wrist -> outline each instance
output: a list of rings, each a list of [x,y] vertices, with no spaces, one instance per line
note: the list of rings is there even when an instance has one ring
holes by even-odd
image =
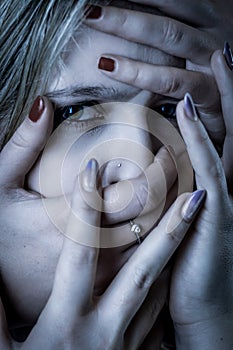
[[[208,320],[201,321],[197,323],[193,324],[188,324],[184,325],[176,324],[174,326],[175,330],[175,334],[176,344],[177,350],[194,350],[198,349],[225,350],[233,349],[233,314],[226,314],[226,315]]]

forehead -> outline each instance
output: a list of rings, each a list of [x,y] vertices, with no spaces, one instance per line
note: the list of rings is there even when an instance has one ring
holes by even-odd
[[[136,92],[138,92],[138,90],[120,82],[114,81],[101,73],[98,69],[98,61],[102,54],[113,54],[125,56],[136,60],[143,61],[152,64],[170,65],[177,66],[181,64],[179,60],[156,49],[130,42],[118,37],[113,36],[102,32],[97,31],[86,26],[82,25],[66,46],[62,56],[63,64],[59,74],[50,81],[49,88],[49,92],[59,91],[77,85],[85,88],[85,86],[103,86],[107,88],[112,88],[117,89],[127,96]]]

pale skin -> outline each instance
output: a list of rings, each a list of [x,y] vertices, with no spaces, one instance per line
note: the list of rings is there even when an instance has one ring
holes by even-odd
[[[194,122],[191,129],[186,129],[186,122],[182,110],[182,103],[178,105],[178,120],[181,132],[189,149],[195,149],[194,155],[189,152],[193,166],[200,161],[200,153],[202,157],[206,174],[201,179],[199,171],[196,175],[197,187],[203,187],[207,189],[207,197],[204,208],[193,228],[193,234],[183,246],[175,266],[172,277],[170,301],[170,308],[176,331],[177,344],[179,349],[193,349],[207,346],[213,349],[228,349],[232,347],[233,341],[232,331],[233,327],[233,308],[232,297],[233,275],[229,267],[232,263],[233,255],[233,242],[232,238],[233,222],[233,213],[232,198],[227,187],[226,178],[231,179],[228,183],[230,188],[232,184],[232,162],[229,151],[233,143],[231,122],[232,108],[233,77],[220,51],[216,51],[212,58],[211,65],[220,91],[224,121],[226,128],[226,135],[224,143],[222,160],[219,158],[200,121]],[[198,285],[200,289],[193,288],[193,284]],[[211,166],[212,162],[216,162],[215,168]],[[179,303],[173,301],[178,299],[179,294]],[[188,313],[185,306],[188,305]]]
[[[232,139],[229,137],[228,136],[226,140],[230,141],[231,142],[230,140]],[[231,144],[232,143],[227,143],[226,141],[225,146],[226,144],[230,146]],[[230,172],[229,171],[227,175],[229,176]],[[226,157],[225,155],[225,159],[229,159]],[[229,164],[228,160],[227,163]],[[221,89],[220,88],[220,90],[221,90]],[[229,93],[229,92],[228,91],[228,93]]]
[[[88,20],[88,24],[97,29],[116,34],[127,39],[161,48],[170,53],[186,59],[186,67],[197,72],[180,70],[166,67],[156,67],[120,56],[112,56],[105,52],[102,57],[113,58],[115,62],[115,70],[111,72],[102,72],[110,77],[148,90],[179,98],[185,90],[191,92],[198,107],[198,111],[210,134],[217,143],[221,140],[226,127],[226,135],[221,143],[223,148],[222,161],[229,190],[232,194],[232,174],[233,164],[231,155],[233,143],[232,138],[232,128],[230,120],[232,109],[229,105],[232,98],[232,81],[229,76],[230,72],[220,52],[214,54],[211,65],[222,99],[222,108],[224,115],[224,125],[221,121],[218,104],[214,106],[216,86],[210,83],[210,77],[199,72],[210,70],[210,59],[214,49],[222,46],[223,39],[231,39],[230,27],[226,30],[231,21],[219,21],[228,15],[229,7],[216,3],[212,6],[220,7],[216,11],[209,15],[208,1],[194,4],[180,2],[182,6],[177,6],[177,2],[146,1],[142,3],[158,6],[170,15],[174,16],[175,20],[161,17],[108,7],[104,9],[100,18],[96,20]],[[206,346],[215,349],[229,349],[232,345],[232,304],[231,300],[225,304],[225,300],[232,299],[232,276],[223,260],[227,257],[232,265],[232,200],[226,193],[226,185],[219,159],[218,162],[220,170],[215,173],[217,181],[212,184],[209,176],[213,169],[207,158],[201,160],[207,164],[206,169],[205,181],[199,179],[199,173],[197,177],[197,184],[203,186],[211,186],[214,191],[220,186],[223,197],[218,193],[212,195],[213,202],[209,207],[205,213],[206,206],[199,219],[203,228],[208,227],[206,218],[215,214],[218,223],[214,230],[215,234],[207,238],[204,228],[199,237],[195,235],[185,246],[183,254],[178,259],[172,278],[170,307],[176,330],[177,345],[182,349],[193,349]],[[186,131],[187,143],[188,148],[196,147],[196,155],[193,159],[190,155],[193,164],[200,161],[201,149],[190,141],[195,135],[195,127],[193,127],[194,136]],[[182,135],[186,139],[182,131],[186,120],[178,116],[178,120]],[[182,24],[179,19],[190,21],[195,24],[196,28]],[[174,308],[173,291],[176,297],[180,296],[180,301]],[[202,136],[198,139],[208,143],[206,134],[200,130]],[[194,284],[203,287],[201,297],[199,290],[192,289]],[[143,32],[136,23],[145,23]],[[215,152],[212,148],[211,157],[216,160]],[[179,115],[182,115],[182,107],[178,106]],[[152,36],[146,31],[154,28]],[[115,23],[122,20],[122,24],[116,27]],[[205,104],[202,110],[204,100],[209,99],[209,103]],[[203,93],[199,94],[201,87],[204,87]],[[221,282],[220,287],[218,281],[221,275]],[[213,28],[213,22],[218,24]],[[160,75],[164,77],[162,83]],[[206,24],[201,23],[202,18]],[[200,81],[196,86],[195,81]],[[202,215],[206,215],[204,221]],[[224,31],[225,37],[221,36]],[[185,311],[188,306],[187,315]],[[194,263],[199,260],[199,264]]]
[[[232,204],[226,195],[227,190],[224,172],[219,158],[200,120],[194,121],[189,119],[183,102],[180,102],[177,112],[180,130],[188,147],[188,151],[197,175],[198,187],[206,189],[207,195],[204,207],[195,223],[193,231],[186,240],[178,257],[172,277],[170,306],[176,332],[177,345],[179,349],[194,349],[208,345],[213,349],[228,349],[233,345],[232,332],[232,309],[231,299],[222,297],[225,292],[231,292],[230,287],[232,279],[231,271],[227,268],[226,261],[220,251],[232,246],[230,229],[232,228],[229,217],[232,221]],[[161,223],[150,236],[146,238],[144,242],[121,271],[97,304],[92,304],[93,279],[95,275],[96,267],[97,249],[84,247],[66,238],[58,265],[52,294],[37,324],[27,341],[23,346],[27,349],[33,345],[50,349],[57,348],[58,342],[62,349],[68,344],[72,348],[80,344],[80,338],[84,347],[86,342],[85,331],[86,326],[89,335],[96,308],[102,308],[104,334],[100,336],[102,348],[106,344],[104,320],[110,320],[105,318],[104,304],[117,305],[115,317],[119,324],[117,335],[108,338],[110,342],[106,347],[119,346],[123,349],[122,338],[128,320],[132,318],[136,305],[141,304],[145,297],[151,284],[168,259],[187,229],[187,223],[181,224],[176,232],[176,239],[171,242],[168,235],[163,236],[167,214]],[[212,66],[216,76],[222,98],[223,113],[226,126],[229,122],[228,114],[232,107],[228,97],[233,93],[233,78],[229,76],[229,71],[220,52],[216,52],[212,61]],[[134,282],[131,287],[129,276],[143,262],[144,267],[150,272],[142,285]],[[75,211],[81,205],[88,217],[90,212],[80,200],[79,191],[76,186],[72,207]],[[11,170],[15,169],[14,175],[9,178],[10,183],[18,185],[25,174],[11,166]],[[32,157],[31,151],[22,148],[22,155],[26,172]],[[221,218],[227,214],[228,229],[224,229],[226,221],[219,220],[219,230],[215,230],[216,222],[212,228],[213,219],[218,214]],[[191,294],[182,296],[182,291],[188,290],[188,286],[184,289],[184,272],[185,278],[192,286]],[[181,211],[179,215],[183,215],[181,208],[189,195],[182,195],[177,201],[181,203],[176,208]],[[119,305],[119,290],[126,288],[125,301]],[[11,347],[8,338],[3,330],[2,343],[7,349]],[[79,275],[87,292],[78,297],[79,293]],[[68,284],[69,294],[61,294],[64,278]],[[192,308],[192,312],[185,313],[185,299]],[[160,248],[158,266],[154,264],[156,251]],[[70,273],[82,264],[82,274]],[[92,189],[82,186],[81,191],[88,191],[88,195],[92,196]],[[10,142],[7,146],[8,152],[14,151],[14,145]],[[27,120],[21,127],[22,134],[29,125]],[[97,213],[92,216],[94,223],[98,224],[99,218]],[[133,346],[141,341],[130,336]],[[194,285],[198,285],[198,302],[195,295]],[[205,162],[198,162],[200,152],[205,158]],[[53,309],[53,304],[58,305],[55,299],[59,296],[59,308]],[[31,133],[42,125],[31,125]],[[94,175],[84,171],[83,176],[88,178]],[[228,259],[232,259],[232,250],[228,249]],[[77,325],[81,323],[81,334],[77,333]],[[59,316],[54,324],[54,310]],[[73,222],[68,222],[68,228],[73,227]],[[164,258],[161,259],[162,246],[164,250]],[[92,263],[83,265],[83,259]],[[221,283],[219,291],[219,272],[221,276]],[[2,326],[4,330],[4,317],[2,313]],[[201,256],[206,259],[202,260],[206,269],[203,269]],[[4,163],[4,151],[0,161]],[[159,240],[167,240],[160,246]],[[194,256],[193,252],[199,252],[200,256]],[[94,333],[99,335],[100,327],[98,322],[98,332]],[[61,338],[60,326],[64,331]],[[200,248],[206,252],[197,250],[196,245]],[[3,187],[5,179],[1,179]],[[97,238],[99,234],[98,228],[96,232]],[[200,270],[195,270],[193,264]],[[53,322],[48,322],[52,316]],[[155,265],[157,272],[153,272]],[[224,76],[224,85],[221,81]],[[177,242],[178,232],[180,237]],[[214,248],[209,249],[214,243]],[[67,315],[63,314],[67,309]],[[208,171],[211,166],[212,172]],[[154,290],[153,296],[157,295]]]
[[[156,66],[136,60],[131,60],[125,54],[123,58],[119,52],[115,57],[108,51],[102,52],[102,56],[111,57],[116,60],[116,71],[111,74],[113,78],[156,93],[180,100],[187,91],[191,93],[198,108],[201,118],[214,141],[222,145],[225,131],[223,122],[219,117],[220,111],[219,94],[210,68],[210,58],[214,51],[223,47],[224,41],[232,41],[232,16],[228,16],[232,12],[233,2],[228,0],[225,4],[221,1],[196,1],[174,0],[170,1],[152,0],[142,1],[138,0],[133,2],[143,5],[149,5],[159,9],[164,12],[166,16],[156,15],[111,7],[103,7],[101,18],[95,20],[91,19],[87,20],[88,25],[96,29],[119,36],[128,40],[145,44],[185,60],[186,69],[169,67],[162,65]]]
[[[4,222],[4,232],[1,237],[1,243],[6,248],[1,256],[2,277],[12,309],[10,322],[13,327],[17,324],[32,326],[43,308],[51,291],[55,270],[62,246],[63,237],[51,223],[44,208],[39,196],[23,191],[23,198],[19,199],[18,194],[22,190],[11,191],[7,201],[5,200],[1,209],[1,222]],[[111,91],[111,88],[119,89],[121,94],[130,102],[146,104],[150,101],[151,94],[140,92],[137,88],[132,94],[132,90],[123,84],[112,82],[108,77],[104,77],[97,69],[96,64],[102,47],[108,45],[109,40],[114,43],[113,47],[124,51],[129,50],[133,55],[144,54],[144,49],[138,48],[134,43],[128,47],[128,43],[119,39],[109,38],[104,34],[91,31],[87,33],[87,43],[83,41],[81,53],[75,44],[70,59],[71,65],[64,72],[59,81],[55,78],[54,85],[58,89],[69,87],[75,82],[71,79],[76,78],[75,83],[81,85],[86,84],[92,86],[103,85]],[[104,254],[100,253],[100,260],[95,289],[96,294],[101,294],[119,269],[137,247],[136,241],[133,246],[126,250],[122,247],[115,249],[105,250]],[[176,171],[169,154],[165,153],[157,155],[157,165],[152,159],[145,164],[145,168],[152,164],[150,179],[155,188],[161,188],[161,180],[159,176],[154,177],[158,170],[158,164],[164,169],[170,188],[176,178]],[[129,220],[137,216],[141,209],[141,204],[134,201],[128,209],[110,218],[115,223]],[[129,167],[129,162],[121,167],[124,171],[120,171],[119,183],[127,177],[138,183],[134,188],[139,189],[138,177],[138,168]],[[60,96],[53,102],[58,102],[63,105],[69,105],[75,101],[66,96]],[[105,188],[109,198],[115,198],[116,194],[114,187]],[[47,135],[51,132],[53,115],[50,104],[47,111],[51,125]],[[93,146],[98,145],[98,133],[90,138],[89,142]],[[66,186],[73,186],[72,177],[73,171],[67,175]],[[139,143],[146,142],[142,140],[143,134],[134,132],[133,137],[139,138]],[[51,199],[49,203],[54,203],[54,208],[60,204],[59,199]],[[58,216],[63,220],[67,220],[68,211]],[[80,150],[84,158],[87,141]],[[154,62],[166,59],[161,55],[154,58]],[[114,97],[110,94],[103,102],[111,101]],[[79,159],[76,157],[75,169],[79,170]],[[78,101],[86,100],[86,96],[80,95]],[[51,173],[51,182],[58,174]],[[115,131],[110,129],[112,137],[116,137]],[[30,187],[37,190],[36,181]],[[72,193],[72,187],[66,190]],[[94,41],[96,49],[92,50]],[[97,99],[95,95],[89,99]],[[51,83],[50,91],[54,90]],[[18,162],[17,154],[14,161]],[[137,154],[142,159],[143,154]],[[19,186],[24,185],[21,180]],[[62,193],[55,193],[57,197]],[[74,133],[70,128],[68,132]],[[115,167],[111,172],[115,172]]]
[[[210,5],[208,1],[194,4],[180,2],[181,6],[177,6],[177,2],[144,1],[143,3],[157,6],[170,15],[174,16],[174,20],[169,18],[139,13],[131,11],[112,8],[104,8],[102,15],[99,19],[86,21],[93,27],[111,33],[113,32],[120,36],[136,42],[144,43],[157,48],[161,48],[167,52],[175,54],[186,59],[186,66],[190,71],[178,70],[174,68],[152,66],[145,63],[132,60],[119,56],[113,56],[103,53],[102,57],[113,58],[115,62],[115,70],[111,72],[102,72],[110,77],[148,90],[179,98],[179,94],[184,90],[191,91],[198,109],[199,114],[207,127],[210,134],[217,144],[223,134],[226,126],[226,135],[222,144],[223,150],[222,160],[228,184],[228,189],[232,194],[232,162],[231,151],[232,147],[231,124],[226,117],[221,127],[221,121],[218,104],[213,105],[216,88],[208,76],[202,74],[198,77],[201,71],[207,72],[210,68],[210,58],[215,48],[221,47],[224,39],[231,40],[231,21],[223,20],[228,18],[229,7],[216,2],[213,6],[216,11],[209,13]],[[225,98],[221,108],[226,111],[225,103],[229,105],[229,95],[232,91],[228,84],[229,79],[223,80],[227,76],[223,69],[219,70],[219,64],[215,55],[212,62],[212,68],[217,78],[218,87],[224,97],[227,93],[228,103]],[[213,346],[217,348],[221,345],[228,348],[228,341],[224,346],[220,341],[222,337],[218,334],[226,328],[226,338],[231,342],[230,335],[233,323],[229,321],[228,325],[223,322],[223,326],[220,332],[216,332],[217,336],[213,338]],[[228,230],[227,237],[232,228],[232,213],[219,216],[219,223],[217,227],[220,231]],[[218,328],[221,322],[214,310],[216,318],[210,329],[210,334],[215,333],[214,328]],[[225,250],[224,244],[218,245],[214,237],[210,244],[220,248],[220,252],[215,253],[222,255]],[[222,294],[225,289],[228,295],[232,295],[232,281],[228,287],[223,285]],[[229,198],[226,213],[232,212],[231,198]],[[195,24],[196,28],[181,23],[181,19]],[[213,266],[207,274],[218,277]],[[219,54],[218,59],[227,72],[226,64]],[[195,305],[194,309],[198,311],[198,318],[204,309]],[[198,336],[201,327],[194,328],[194,338]],[[232,319],[232,305],[227,304],[230,315],[228,320]],[[180,314],[180,310],[185,310],[182,302],[176,310]],[[140,26],[136,25],[137,21],[145,24],[142,32]],[[209,99],[210,104],[206,104],[202,110],[204,99]],[[191,295],[184,296],[184,300],[192,300]],[[179,340],[182,345],[182,337],[185,333],[180,332]],[[206,265],[205,251],[203,251],[203,264]],[[192,341],[183,346],[192,347]],[[120,22],[124,25],[115,26],[116,21]],[[209,258],[215,262],[216,254]],[[232,115],[229,108],[225,115]],[[149,35],[147,29],[153,32],[153,36]],[[198,92],[204,87],[202,95]],[[193,278],[199,274],[193,272]],[[189,281],[191,288],[193,280]],[[206,289],[211,288],[207,283]],[[189,337],[193,338],[190,330]],[[164,77],[162,83],[160,76]],[[232,247],[232,242],[227,245]],[[215,208],[219,214],[219,208]],[[183,322],[189,322],[186,318]],[[201,23],[203,18],[205,24]],[[200,81],[196,85],[195,81]],[[200,84],[201,80],[205,84]],[[202,267],[202,271],[207,269]],[[201,284],[199,279],[197,284]],[[202,315],[204,320],[206,315]],[[205,109],[209,110],[207,114]],[[228,89],[223,84],[227,85]]]
[[[1,309],[1,346],[5,349],[39,349],[43,348],[48,349],[75,349],[79,346],[83,349],[109,349],[114,348],[125,349],[133,349],[139,346],[155,321],[164,302],[167,286],[167,270],[163,271],[165,266],[184,236],[200,208],[201,202],[194,212],[187,209],[192,198],[191,194],[186,193],[180,196],[175,203],[165,215],[160,223],[145,240],[118,274],[102,296],[96,299],[93,292],[97,267],[98,249],[79,244],[68,238],[64,238],[63,246],[56,270],[53,287],[49,299],[36,324],[26,341],[19,345],[10,338],[8,333],[3,309]],[[46,132],[49,127],[51,119],[49,115],[50,105],[47,100],[45,111],[40,119],[36,124],[27,119],[2,151],[0,160],[2,168],[7,177],[1,176],[1,182],[2,194],[10,194],[9,187],[14,193],[14,188],[24,181],[25,174],[28,170],[35,155],[40,149],[46,139]],[[67,224],[66,233],[71,238],[78,231],[87,230],[86,222],[94,227],[97,242],[101,233],[99,229],[100,217],[99,212],[94,210],[84,202],[81,193],[89,197],[89,203],[99,206],[94,195],[96,186],[97,165],[95,160],[91,162],[96,166],[88,167],[79,175],[74,188],[71,204],[72,211],[78,214],[75,220],[73,216],[69,216]],[[148,317],[148,306],[156,302],[156,310]],[[26,147],[26,137],[33,141],[33,148]],[[180,217],[180,224],[175,226],[168,223],[173,223],[173,218]],[[155,336],[154,344],[160,340],[159,331]],[[17,153],[17,161],[14,157],[15,148],[22,151]],[[92,328],[93,338],[88,337]],[[12,163],[6,161],[11,155]],[[18,159],[23,166],[19,169]],[[37,137],[39,130],[41,137]],[[123,299],[118,299],[121,294]],[[135,329],[139,330],[135,334]],[[156,280],[156,284],[152,285]]]

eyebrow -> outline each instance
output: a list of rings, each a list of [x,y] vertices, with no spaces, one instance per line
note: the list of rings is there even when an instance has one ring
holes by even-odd
[[[95,86],[72,86],[74,87],[65,88],[60,90],[56,90],[51,92],[46,93],[47,98],[55,99],[63,97],[70,98],[81,98],[85,97],[101,99],[110,99],[108,98],[117,99],[124,99],[126,98],[126,94],[124,91],[120,91],[117,89],[113,87]]]

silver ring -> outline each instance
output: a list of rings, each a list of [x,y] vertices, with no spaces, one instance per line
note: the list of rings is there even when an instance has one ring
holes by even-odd
[[[140,234],[142,230],[140,226],[141,225],[136,224],[133,220],[129,220],[131,221],[129,222],[131,226],[131,233],[132,231],[135,235],[137,239],[138,244],[141,244],[142,242],[142,240],[139,234]]]

